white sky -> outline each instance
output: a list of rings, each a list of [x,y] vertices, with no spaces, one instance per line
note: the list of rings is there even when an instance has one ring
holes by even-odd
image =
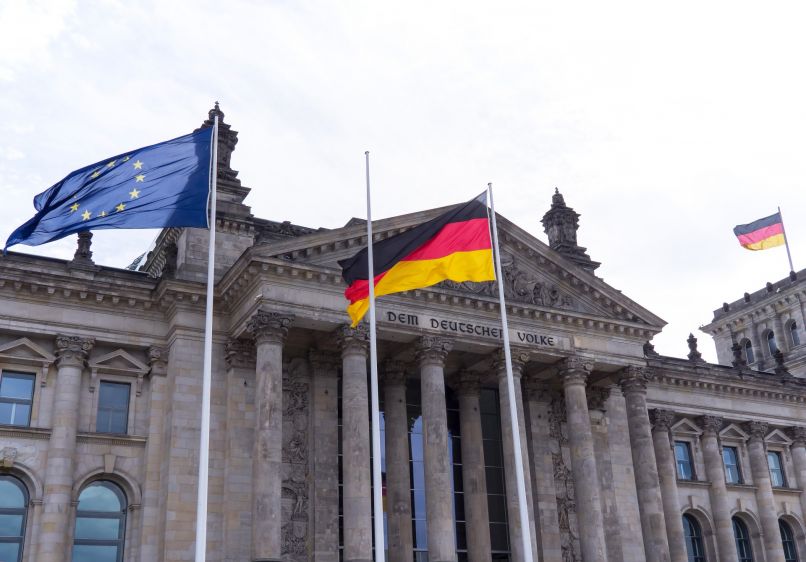
[[[796,269],[806,267],[806,95],[804,5],[799,2],[510,2],[442,1],[370,2],[168,1],[24,2],[0,0],[0,242],[33,214],[32,197],[77,168],[121,152],[184,134],[199,126],[215,99],[220,101],[227,120],[240,134],[232,165],[252,192],[247,200],[256,216],[311,226],[338,227],[354,216],[364,216],[363,151],[372,151],[373,215],[379,218],[462,201],[494,182],[497,211],[546,242],[540,222],[556,185],[582,217],[578,240],[602,266],[596,274],[670,323],[654,343],[661,353],[685,356],[687,334],[711,319],[713,309],[788,273],[784,248],[752,253],[738,246],[731,228],[783,209]],[[157,231],[96,231],[93,244],[96,263],[124,267],[147,248]],[[69,258],[75,248],[75,236],[44,246],[13,250]],[[700,333],[701,352],[715,360],[711,338]]]

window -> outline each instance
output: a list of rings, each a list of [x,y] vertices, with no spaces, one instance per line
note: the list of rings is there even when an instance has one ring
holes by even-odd
[[[726,480],[727,484],[739,484],[742,480],[738,457],[738,451],[736,447],[723,447],[722,453],[725,470]]]
[[[770,451],[767,454],[768,463],[772,486],[777,487],[782,487],[786,486],[785,477],[782,465],[781,454],[780,452]]]
[[[798,558],[794,535],[790,526],[782,520],[779,520],[779,526],[785,559],[785,562],[798,562]]]
[[[705,562],[706,560],[701,527],[694,517],[687,514],[682,516],[688,562]]]
[[[29,426],[33,396],[35,375],[31,374],[3,371],[0,375],[0,424],[4,424],[20,426]]]
[[[5,475],[0,475],[0,560],[7,562],[20,562],[22,559],[28,500],[28,492],[23,483],[13,476]]]
[[[732,521],[734,534],[738,556],[738,562],[753,562],[752,548],[751,546],[749,533],[747,527],[743,521],[736,517],[732,517]]]
[[[677,466],[678,478],[682,480],[694,480],[694,472],[691,457],[691,452],[689,443],[680,441],[675,441],[675,455]]]
[[[72,555],[72,562],[123,562],[123,547],[125,528],[126,500],[121,488],[109,481],[96,481],[87,486],[80,494],[77,508],[74,541]]]
[[[772,357],[778,350],[778,347],[775,340],[775,336],[773,331],[769,331],[766,336],[769,352]]]
[[[791,342],[793,347],[801,344],[797,324],[794,320],[789,323],[789,329]]]
[[[101,381],[100,385],[96,425],[96,432],[123,434],[127,433],[130,384],[125,384]]]
[[[745,357],[747,364],[752,364],[755,360],[752,344],[749,340],[745,340],[743,345]]]

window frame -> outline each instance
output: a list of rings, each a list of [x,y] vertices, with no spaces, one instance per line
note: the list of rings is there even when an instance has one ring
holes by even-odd
[[[78,495],[73,520],[73,538],[71,548],[71,555],[76,545],[101,546],[117,546],[116,562],[123,562],[125,554],[127,515],[130,505],[126,494],[122,487],[114,481],[101,479],[89,482],[84,485]],[[121,511],[95,511],[91,510],[79,511],[80,497],[89,487],[100,485],[112,491],[118,498],[122,507]],[[110,539],[96,539],[76,538],[76,530],[79,517],[101,519],[118,519],[118,538],[114,540]]]
[[[4,423],[0,422],[0,425],[12,427],[31,427],[34,416],[34,406],[38,376],[36,372],[27,372],[23,370],[19,370],[0,367],[0,386],[2,386],[2,380],[9,376],[14,377],[31,377],[31,395],[29,401],[8,397],[4,397],[0,396],[0,403],[8,403],[12,404],[12,413],[17,404],[27,404],[29,408],[26,424]],[[13,414],[11,420],[13,422]]]
[[[7,562],[21,562],[24,558],[25,544],[26,540],[28,508],[31,502],[29,490],[25,482],[13,474],[0,474],[0,480],[6,480],[12,482],[21,490],[23,497],[23,506],[20,508],[8,508],[0,507],[0,515],[22,515],[21,528],[19,538],[5,537],[0,537],[0,543],[11,544],[19,544],[17,560],[10,560]]]
[[[765,335],[765,339],[767,347],[770,357],[773,357],[778,350],[780,349],[777,342],[774,330],[768,330]]]
[[[688,562],[707,562],[707,557],[702,526],[696,518],[689,513],[683,513],[682,518],[683,522],[684,538]],[[694,532],[689,535],[689,528]],[[701,554],[695,554],[697,549]],[[693,542],[697,541],[698,545]]]
[[[779,518],[778,522],[785,562],[799,562],[799,554],[794,532],[792,526],[784,520]],[[789,545],[794,554],[794,557],[789,556],[787,545]]]
[[[740,449],[736,444],[722,445],[722,454],[723,466],[725,473],[725,480],[727,485],[739,485],[744,484],[744,476],[741,464],[741,460]],[[725,450],[729,450],[733,451],[737,476],[735,481],[730,480],[729,477],[728,463],[726,462],[725,455]]]
[[[792,319],[787,322],[786,326],[785,331],[788,335],[791,346],[794,347],[801,345],[801,342],[799,330],[797,322],[795,319]]]
[[[696,481],[697,477],[697,472],[695,466],[693,454],[693,448],[691,442],[686,440],[674,439],[674,449],[673,447],[675,462],[677,479],[685,482],[692,481]],[[690,476],[687,478],[681,475],[680,464],[680,460],[677,455],[677,451],[678,445],[683,445],[687,455],[687,461],[689,466]]]
[[[755,351],[752,342],[748,339],[744,339],[742,344],[742,350],[743,356],[745,360],[748,365],[756,362]],[[749,355],[747,354],[749,350]]]
[[[737,516],[731,517],[733,533],[737,551],[738,562],[754,562],[754,557],[751,537],[748,526],[742,519]],[[742,543],[746,544],[747,553],[750,556],[743,556],[743,551],[741,547]],[[741,533],[736,533],[738,529]]]
[[[773,488],[788,488],[788,481],[786,471],[784,464],[784,456],[783,451],[777,450],[770,450],[768,449],[766,453],[768,470],[769,471],[770,481]],[[773,468],[770,464],[770,457],[777,459],[778,465],[778,471],[780,472],[781,484],[775,484],[775,479],[773,476],[774,472]]]
[[[121,380],[109,377],[105,377],[98,381],[95,401],[93,425],[93,432],[111,435],[127,435],[131,434],[131,430],[133,423],[132,417],[134,408],[133,399],[132,385],[130,380]],[[99,416],[101,412],[101,387],[106,384],[124,386],[128,386],[128,395],[125,420],[126,427],[124,432],[112,432],[104,430],[103,431],[98,428]]]

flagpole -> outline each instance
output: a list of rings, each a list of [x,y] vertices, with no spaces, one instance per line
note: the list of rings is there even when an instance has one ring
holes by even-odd
[[[382,497],[382,485],[380,433],[379,396],[378,383],[375,300],[374,280],[373,239],[371,209],[369,163],[369,151],[365,151],[367,202],[367,239],[368,261],[370,336],[371,402],[372,450],[372,471],[375,550],[375,562],[385,562],[385,545]]]
[[[216,216],[218,120],[219,116],[215,114],[213,123],[210,195],[209,236],[206,303],[203,363],[202,411],[200,437],[198,477],[198,491],[196,521],[195,562],[205,562],[206,556],[209,448],[212,345],[214,276]]]
[[[488,191],[495,257],[496,276],[498,288],[506,369],[509,412],[511,422],[518,501],[524,556],[524,562],[533,562],[531,534],[525,488],[525,484],[517,407],[511,356],[509,335],[500,252],[493,196],[492,184],[488,182]]]
[[[778,210],[779,216],[781,219],[782,229],[784,237],[785,245],[786,249],[791,272],[795,272],[793,264],[789,245],[782,214],[781,210],[779,205]]]

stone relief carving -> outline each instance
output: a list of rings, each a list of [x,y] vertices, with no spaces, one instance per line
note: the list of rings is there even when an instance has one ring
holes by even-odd
[[[530,304],[552,308],[575,309],[575,304],[572,296],[564,292],[556,285],[541,280],[532,274],[524,271],[517,266],[512,256],[502,254],[502,265],[505,297],[511,302],[524,302]],[[466,282],[444,281],[438,285],[447,288],[492,297],[498,297],[497,282]]]
[[[575,502],[573,475],[570,466],[570,453],[567,443],[566,413],[562,393],[555,392],[551,401],[551,407],[549,415],[549,425],[551,440],[552,456],[561,544],[563,562],[577,562],[581,560],[581,553]]]
[[[284,370],[283,383],[283,445],[282,518],[283,524],[281,528],[282,540],[282,559],[287,562],[298,562],[307,561],[309,509],[309,449],[310,383],[307,370],[307,362],[300,360],[293,360]]]

